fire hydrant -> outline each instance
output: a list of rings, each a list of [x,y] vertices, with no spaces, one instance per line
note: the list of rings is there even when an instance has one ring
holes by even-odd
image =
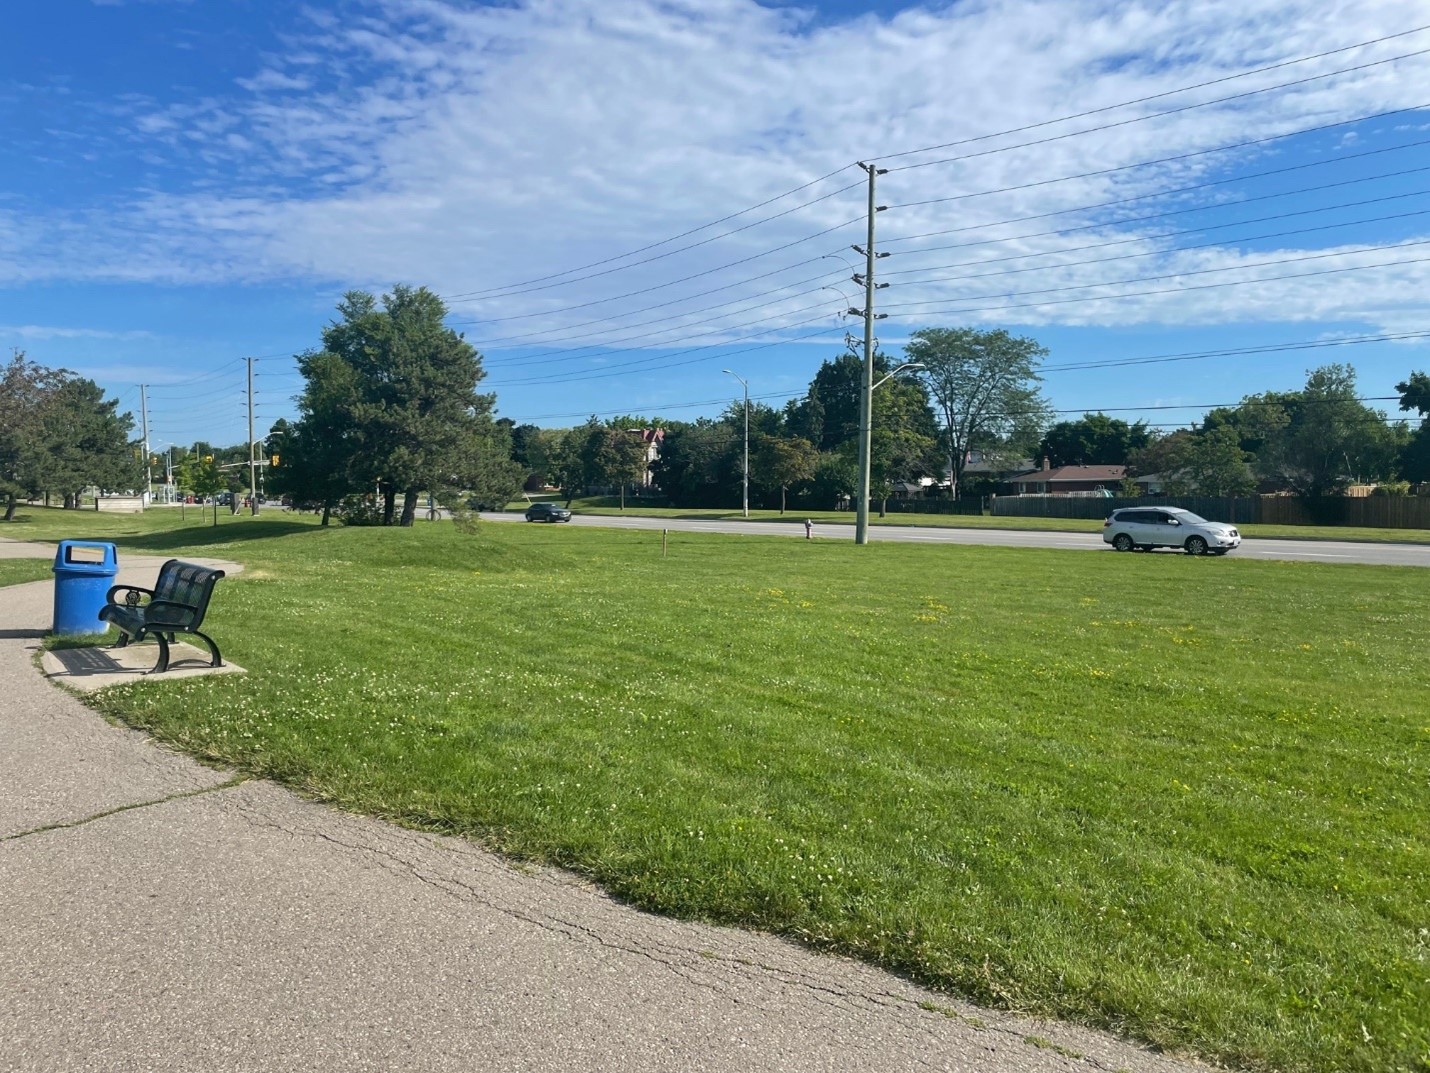
[[[804,523],[806,534],[806,539],[812,539],[812,533],[813,523],[811,519],[806,519]]]

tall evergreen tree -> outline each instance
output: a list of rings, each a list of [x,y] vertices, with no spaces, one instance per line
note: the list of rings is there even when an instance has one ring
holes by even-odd
[[[308,381],[295,434],[301,446],[294,462],[308,466],[331,465],[333,473],[317,482],[323,487],[374,488],[381,494],[383,524],[395,522],[397,494],[404,495],[400,524],[412,525],[419,491],[426,489],[454,502],[458,491],[481,479],[485,495],[501,495],[496,484],[511,484],[510,495],[521,488],[520,466],[510,462],[510,437],[499,435],[491,415],[496,396],[476,391],[484,373],[478,351],[445,324],[446,306],[428,288],[399,285],[379,300],[366,292],[350,291],[338,305],[339,319],[323,330],[323,351],[301,357],[300,367]]]

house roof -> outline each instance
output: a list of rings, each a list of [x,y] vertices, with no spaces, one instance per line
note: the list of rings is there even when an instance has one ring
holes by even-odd
[[[1125,477],[1126,467],[1121,465],[1069,465],[1047,470],[1038,470],[1012,478],[1012,484],[1104,481],[1119,482]]]

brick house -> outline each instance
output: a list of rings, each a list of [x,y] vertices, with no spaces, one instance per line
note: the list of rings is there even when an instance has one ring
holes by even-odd
[[[1068,495],[1076,493],[1087,494],[1104,492],[1116,494],[1119,485],[1126,475],[1126,467],[1122,465],[1070,465],[1052,468],[1045,457],[1042,468],[1011,478],[1007,483],[1017,495]]]

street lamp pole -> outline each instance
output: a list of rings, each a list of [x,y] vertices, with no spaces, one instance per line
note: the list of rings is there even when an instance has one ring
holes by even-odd
[[[732,376],[741,383],[744,391],[744,442],[743,465],[742,498],[742,511],[745,518],[749,517],[749,393],[749,386],[747,381],[729,369],[724,369],[725,373]]]

